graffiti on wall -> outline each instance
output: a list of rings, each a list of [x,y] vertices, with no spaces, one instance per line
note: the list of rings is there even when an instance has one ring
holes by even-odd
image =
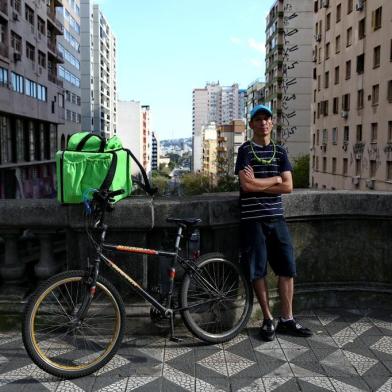
[[[290,27],[290,22],[299,16],[297,13],[293,12],[293,7],[291,3],[286,3],[284,7],[284,14],[283,18],[284,28],[284,39],[283,62],[282,70],[283,76],[281,84],[282,91],[280,127],[280,142],[288,151],[287,142],[290,137],[294,135],[297,130],[297,127],[293,125],[292,119],[296,117],[296,111],[291,109],[290,108],[290,101],[294,102],[297,98],[295,94],[290,91],[290,87],[297,83],[297,78],[289,76],[289,71],[295,69],[299,64],[299,62],[290,58],[294,52],[296,52],[299,48],[297,44],[293,43],[293,38],[298,34],[299,30],[296,28]]]

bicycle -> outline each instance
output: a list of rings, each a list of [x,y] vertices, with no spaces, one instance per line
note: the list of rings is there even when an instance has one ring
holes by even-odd
[[[171,341],[181,341],[174,333],[174,315],[180,313],[186,327],[194,336],[208,343],[222,343],[234,338],[246,326],[252,310],[253,292],[239,264],[234,263],[218,253],[207,254],[196,259],[182,257],[179,253],[181,240],[184,233],[202,221],[196,218],[187,219],[167,218],[168,222],[176,223],[178,227],[173,251],[165,251],[105,243],[108,226],[104,223],[106,211],[112,210],[112,198],[123,191],[96,191],[91,203],[86,206],[90,209],[89,220],[93,222],[94,231],[88,223],[85,230],[95,251],[94,261],[84,270],[73,270],[60,273],[50,278],[39,286],[29,299],[26,305],[22,326],[22,337],[27,352],[35,364],[45,371],[60,378],[70,379],[85,376],[96,371],[108,363],[118,350],[123,337],[126,317],[124,303],[119,293],[110,281],[100,275],[100,266],[102,262],[128,281],[132,288],[146,300],[147,300],[161,317],[169,320]],[[169,269],[169,288],[165,303],[158,300],[104,254],[105,251],[172,257]],[[172,307],[177,263],[184,269],[178,304]]]

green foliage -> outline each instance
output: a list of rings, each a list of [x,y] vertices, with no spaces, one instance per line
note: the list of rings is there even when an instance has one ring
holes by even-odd
[[[190,173],[183,175],[181,180],[183,191],[185,195],[193,195],[212,192],[214,191],[210,185],[210,181],[209,177],[201,174]]]
[[[152,182],[153,186],[158,188],[158,193],[162,195],[165,194],[168,188],[168,184],[170,180],[170,178],[157,172],[154,172],[152,176]]]
[[[215,192],[230,192],[237,191],[239,188],[238,178],[233,176],[227,175],[224,176],[219,178]]]
[[[309,174],[310,156],[308,155],[303,155],[294,159],[293,176],[293,184],[294,188],[309,188]]]

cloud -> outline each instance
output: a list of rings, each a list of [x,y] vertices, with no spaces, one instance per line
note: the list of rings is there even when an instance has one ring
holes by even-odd
[[[241,43],[241,39],[238,37],[230,37],[230,42],[235,45],[237,45]]]
[[[250,38],[248,41],[248,43],[249,47],[254,49],[263,54],[265,54],[265,42],[261,41],[262,42],[257,42],[254,38]]]

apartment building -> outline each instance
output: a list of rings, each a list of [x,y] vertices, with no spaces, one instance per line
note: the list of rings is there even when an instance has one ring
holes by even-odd
[[[246,131],[245,122],[242,120],[234,120],[229,124],[217,125],[217,173],[218,177],[228,175],[233,176],[239,148],[246,138]]]
[[[64,106],[63,83],[58,77],[58,67],[64,63],[64,56],[57,48],[57,38],[63,34],[63,26],[57,17],[56,9],[60,9],[64,6],[62,0],[14,0],[10,1],[0,0],[0,198],[38,198],[55,196],[55,166],[54,159],[57,147],[57,137],[58,125],[64,121]]]
[[[249,84],[246,94],[246,107],[245,111],[246,121],[246,138],[251,140],[252,136],[252,131],[249,125],[250,117],[250,113],[254,107],[260,104],[265,104],[265,83],[259,78]]]
[[[155,132],[151,132],[151,147],[152,145],[151,152],[151,170],[158,170],[159,168],[159,163],[160,151],[159,140]]]
[[[274,114],[275,122],[273,133],[277,141],[286,147],[290,158],[302,155],[309,154],[310,142],[310,131],[309,126],[311,115],[310,109],[312,78],[313,0],[296,1],[292,0],[276,0],[266,18],[266,40],[265,103],[270,106]]]
[[[63,0],[63,7],[57,9],[57,17],[63,25],[63,35],[58,37],[57,46],[57,50],[63,55],[64,63],[58,66],[58,78],[63,81],[64,92],[65,122],[58,127],[58,145],[60,149],[65,149],[69,138],[73,133],[81,131],[81,87],[80,64],[80,35],[81,31],[80,22],[80,5],[79,0]]]
[[[150,107],[147,105],[141,105],[139,101],[135,101],[118,101],[118,128],[117,135],[120,137],[124,147],[130,149],[142,165],[147,172],[151,172],[152,142],[152,133],[150,129]],[[135,163],[132,163],[132,174],[136,175],[139,171],[139,169]]]
[[[81,0],[80,4],[81,20],[81,37],[80,41],[81,45],[81,95],[82,129],[98,133],[107,138],[113,136],[117,130],[117,97],[116,68],[116,39],[106,18],[101,11],[98,4],[91,5],[91,0]]]
[[[323,0],[314,2],[315,26],[312,114],[312,143],[310,180],[313,187],[321,189],[383,190],[392,191],[392,41],[391,28],[392,2],[388,0]]]
[[[198,88],[193,90],[192,102],[193,106],[192,135],[193,158],[192,167],[194,172],[202,171],[203,166],[202,157],[203,142],[202,127],[207,125],[212,122],[219,124],[227,124],[236,119],[245,119],[246,94],[245,90],[240,89],[236,83],[230,86],[221,86],[218,82],[206,83],[205,88]]]
[[[217,179],[217,134],[216,123],[212,122],[205,126],[202,126],[203,142],[203,174],[209,177],[212,184],[215,184]]]

